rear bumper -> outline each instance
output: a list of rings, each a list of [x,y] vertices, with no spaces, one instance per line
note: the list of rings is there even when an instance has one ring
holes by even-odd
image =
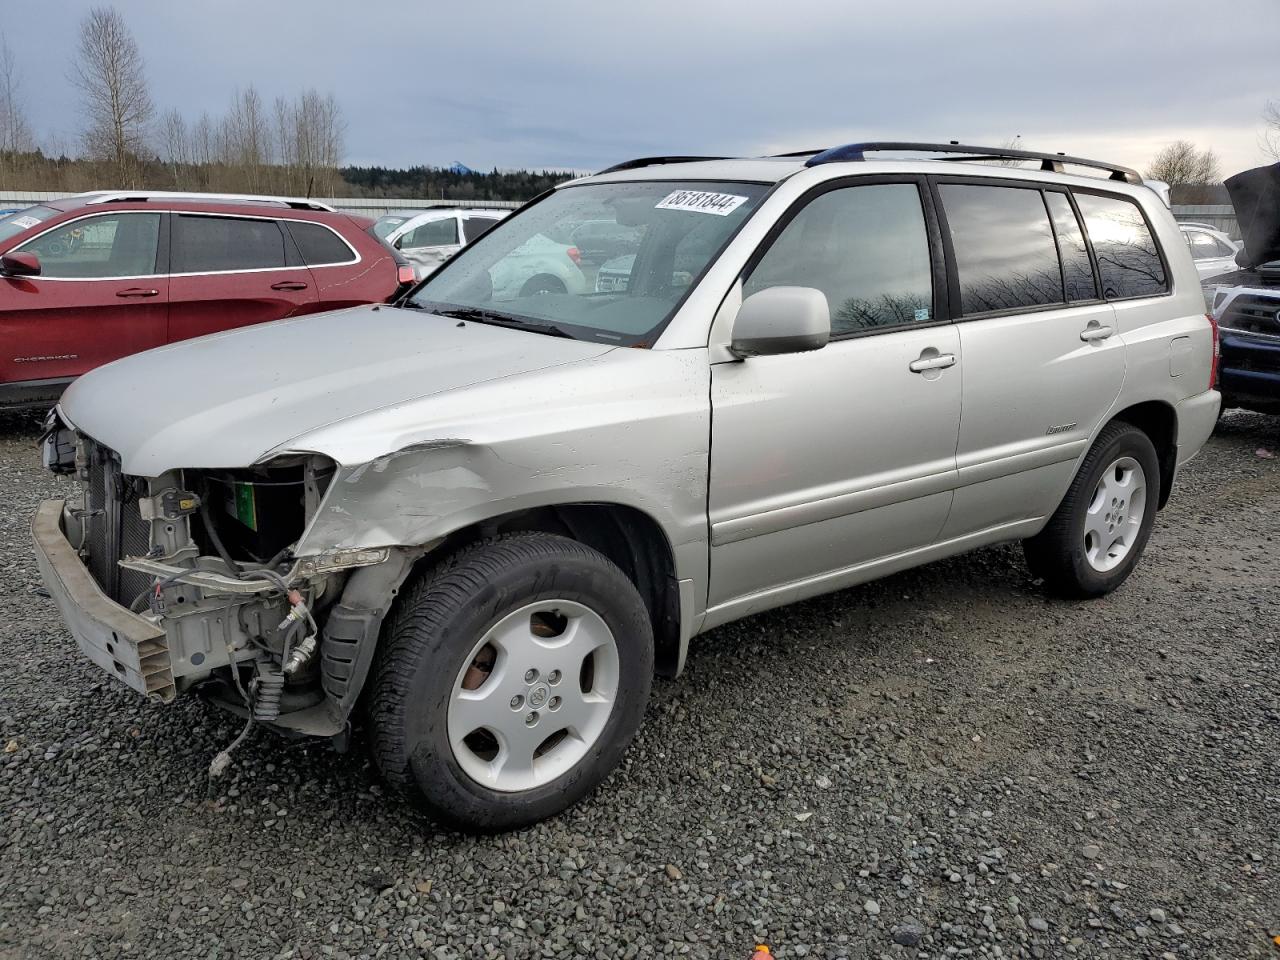
[[[1216,390],[1209,390],[1179,402],[1176,409],[1177,427],[1177,457],[1176,462],[1179,467],[1193,458],[1201,449],[1212,433],[1217,421],[1221,405],[1221,394]]]
[[[144,695],[168,702],[175,698],[176,691],[164,629],[119,605],[103,593],[64,534],[62,526],[63,500],[46,500],[41,503],[31,523],[31,531],[42,578],[82,653],[105,671]]]

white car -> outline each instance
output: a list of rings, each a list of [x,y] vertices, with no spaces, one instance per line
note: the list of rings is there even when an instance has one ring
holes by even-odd
[[[492,300],[507,301],[526,296],[545,294],[569,294],[580,296],[588,292],[589,285],[580,267],[581,257],[576,247],[558,242],[539,232],[517,247],[489,269],[492,286]]]
[[[423,213],[423,210],[396,210],[383,215],[376,220],[372,229],[375,235],[380,239],[385,239],[394,231],[409,220]]]
[[[1193,222],[1180,222],[1179,227],[1190,250],[1199,276],[1203,280],[1234,271],[1238,268],[1234,258],[1240,246],[1225,233],[1205,223]]]
[[[420,280],[458,252],[462,247],[481,236],[509,214],[509,210],[442,207],[422,212],[404,221],[383,237],[385,242],[400,252],[413,266],[416,278]]]

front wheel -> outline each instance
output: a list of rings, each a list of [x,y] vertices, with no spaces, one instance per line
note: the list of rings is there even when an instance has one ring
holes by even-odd
[[[1091,448],[1063,500],[1042,532],[1024,542],[1024,551],[1033,574],[1043,579],[1049,591],[1070,598],[1098,597],[1110,592],[1122,584],[1137,564],[1153,527],[1160,486],[1160,467],[1155,448],[1147,434],[1131,424],[1117,421],[1105,427]]]
[[[382,641],[370,702],[374,759],[385,780],[436,818],[465,829],[489,831],[518,828],[559,813],[593,790],[617,764],[643,718],[653,671],[653,644],[649,615],[635,587],[609,559],[576,541],[550,534],[526,533],[479,542],[447,560],[406,594]]]

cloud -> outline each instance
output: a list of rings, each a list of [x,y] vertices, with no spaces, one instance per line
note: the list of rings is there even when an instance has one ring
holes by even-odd
[[[349,156],[396,165],[464,162],[471,166],[595,168],[630,156],[658,153],[752,153],[869,138],[1002,142],[1019,133],[1030,147],[1089,154],[1141,166],[1168,140],[1185,138],[1220,151],[1225,173],[1263,161],[1257,142],[1263,103],[1276,96],[1273,41],[1280,31],[1280,5],[1273,0],[1232,0],[1230,17],[1210,14],[1200,0],[1081,0],[1055,5],[993,0],[902,0],[896,3],[655,0],[628,5],[570,0],[553,6],[496,0],[469,4],[352,4],[335,0],[225,0],[217,4],[174,4],[165,0],[135,0],[122,7],[142,47],[160,108],[177,107],[190,115],[220,112],[236,87],[252,82],[267,99],[313,86],[336,95],[345,112]],[[63,77],[75,44],[69,25],[91,4],[86,0],[13,8],[5,25],[21,67],[37,128],[70,137],[76,126],[74,97]]]

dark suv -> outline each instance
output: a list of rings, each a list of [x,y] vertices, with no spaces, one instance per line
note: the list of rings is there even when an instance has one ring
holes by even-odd
[[[0,359],[0,407],[34,405],[55,399],[71,380],[96,366],[142,350],[230,328],[393,298],[412,277],[412,270],[369,231],[372,221],[336,212],[325,204],[305,199],[144,192],[86,193],[40,204],[0,218],[0,341],[6,346]]]

